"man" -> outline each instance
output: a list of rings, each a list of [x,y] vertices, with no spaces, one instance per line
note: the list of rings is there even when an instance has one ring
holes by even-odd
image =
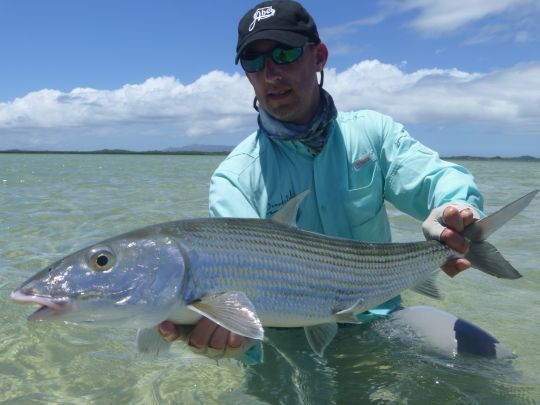
[[[210,216],[269,218],[293,196],[307,189],[312,191],[300,207],[298,221],[300,228],[325,234],[371,242],[391,242],[390,229],[384,204],[385,200],[418,219],[424,220],[424,232],[427,238],[440,240],[459,252],[465,253],[468,247],[460,232],[482,214],[482,197],[468,172],[462,167],[440,160],[438,155],[409,136],[403,127],[388,117],[372,111],[337,112],[332,98],[323,88],[323,70],[328,58],[328,49],[320,39],[314,20],[299,3],[287,0],[262,2],[246,13],[239,23],[236,63],[240,62],[256,94],[254,106],[259,112],[258,130],[243,141],[218,168],[212,177],[210,189]],[[163,322],[159,331],[167,340],[182,339],[195,349],[210,356],[225,351],[225,355],[237,356],[254,344],[203,317],[194,328]],[[398,297],[359,317],[363,320],[387,314],[399,305]],[[442,269],[451,277],[471,266],[465,258],[448,261]]]

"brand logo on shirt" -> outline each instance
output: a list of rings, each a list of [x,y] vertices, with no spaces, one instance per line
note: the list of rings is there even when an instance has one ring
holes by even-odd
[[[257,22],[271,17],[275,15],[275,9],[272,8],[272,6],[267,6],[269,7],[260,8],[256,10],[253,16],[253,20],[249,27],[250,32],[254,29]]]
[[[394,143],[398,148],[402,145],[401,144],[402,139],[406,138],[410,135],[403,129],[401,130],[401,134]]]
[[[359,170],[362,166],[371,161],[372,161],[372,157],[368,154],[359,159],[355,160],[353,163],[353,167],[355,170]]]

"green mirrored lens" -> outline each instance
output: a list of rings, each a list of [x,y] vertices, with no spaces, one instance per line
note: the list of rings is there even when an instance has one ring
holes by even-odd
[[[291,63],[297,60],[302,54],[303,49],[302,47],[292,48],[286,48],[276,47],[271,53],[273,61],[278,64],[284,64]]]
[[[303,47],[291,48],[276,47],[269,53],[275,64],[286,64],[291,63],[299,59],[303,53]],[[241,64],[244,70],[251,73],[258,72],[264,68],[265,58],[268,53],[263,53],[259,54],[248,54],[240,58]]]
[[[241,58],[241,64],[244,69],[248,72],[256,72],[262,69],[264,65],[264,55],[261,54],[253,58]]]

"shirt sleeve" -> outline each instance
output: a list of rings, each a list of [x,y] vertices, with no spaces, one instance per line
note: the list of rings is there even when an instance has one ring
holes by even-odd
[[[429,214],[431,210],[445,203],[453,201],[461,201],[469,204],[475,208],[481,217],[485,216],[483,209],[483,198],[470,172],[462,166],[441,159],[437,153],[411,137],[402,125],[383,115],[381,126],[383,135],[381,154],[381,164],[386,173],[385,178],[385,198],[402,211],[420,220],[424,220]]]
[[[209,201],[209,217],[228,217],[251,218],[259,218],[260,216],[251,202],[251,198],[242,191],[237,181],[237,177],[233,172],[229,173],[225,171],[216,171],[212,177],[210,182]]]

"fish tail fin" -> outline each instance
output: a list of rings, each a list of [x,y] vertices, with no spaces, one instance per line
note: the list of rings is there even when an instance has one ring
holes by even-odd
[[[499,278],[510,279],[516,279],[522,277],[520,273],[505,259],[495,246],[485,241],[480,241],[478,242],[472,242],[471,241],[469,251],[464,257],[470,261],[473,267],[486,273]]]
[[[500,209],[496,212],[476,222],[467,228],[462,234],[471,241],[484,241],[493,233],[501,227],[528,206],[539,190],[535,190],[512,202]]]
[[[485,241],[488,237],[525,208],[533,199],[539,190],[535,190],[507,205],[496,212],[476,222],[467,228],[463,234],[470,242],[470,250],[464,257],[471,262],[472,266],[486,273],[500,278],[513,279],[521,278],[521,274],[505,259],[495,246]]]

